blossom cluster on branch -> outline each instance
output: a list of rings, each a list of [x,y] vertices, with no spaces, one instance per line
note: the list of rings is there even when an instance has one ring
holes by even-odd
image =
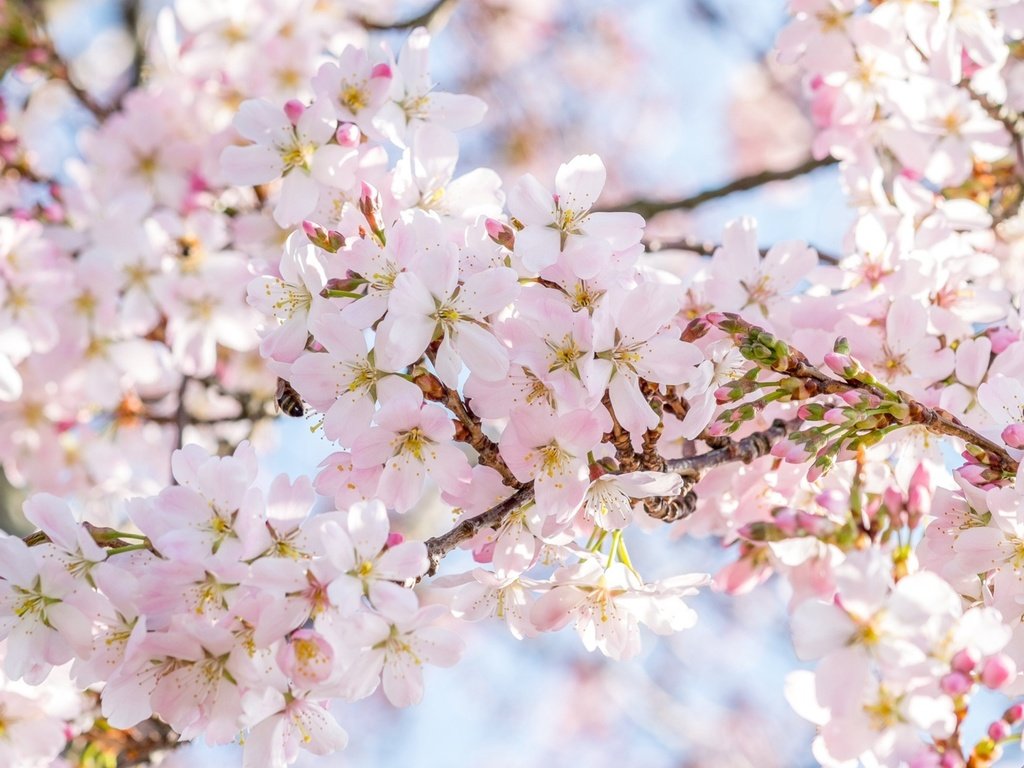
[[[1024,5],[1009,1],[794,0],[776,55],[800,69],[818,132],[807,172],[837,160],[854,219],[841,257],[823,259],[802,241],[759,247],[755,221],[741,217],[696,261],[671,248],[647,257],[642,216],[600,207],[607,171],[598,155],[576,155],[541,180],[530,174],[508,184],[487,167],[459,172],[460,136],[482,120],[487,105],[471,95],[445,93],[430,75],[430,33],[412,28],[397,52],[371,39],[359,9],[180,0],[156,18],[146,80],[107,111],[81,94],[20,3],[0,19],[22,52],[19,76],[76,96],[96,116],[78,163],[48,176],[31,141],[33,102],[3,114],[0,261],[0,455],[6,479],[33,492],[23,508],[35,534],[0,537],[0,628],[5,686],[0,687],[0,753],[12,764],[46,766],[96,753],[97,734],[161,722],[180,740],[243,741],[245,766],[282,765],[344,747],[348,737],[328,703],[382,693],[396,707],[420,701],[423,665],[454,666],[461,654],[460,623],[496,618],[519,640],[573,625],[585,649],[623,660],[640,652],[643,625],[659,635],[682,631],[698,620],[687,600],[704,586],[742,594],[777,573],[790,584],[793,645],[816,668],[792,674],[785,691],[795,710],[819,728],[813,754],[822,765],[952,768],[992,766],[1024,721],[1022,705],[1011,703],[979,742],[967,743],[962,726],[979,689],[1024,693],[1024,483],[1019,479],[1024,437],[1024,348],[1018,299],[1024,127]],[[305,416],[332,446],[313,477],[279,477],[261,491],[250,434],[276,401],[288,415]],[[713,577],[686,569],[654,580],[626,546],[639,534],[664,535],[665,527],[735,545],[736,559]],[[29,695],[50,685],[91,692],[71,708]],[[401,516],[437,526],[424,542],[391,531]],[[700,206],[708,197],[628,208],[652,212]],[[460,547],[476,565],[455,573],[442,560]],[[447,526],[425,514],[438,504],[451,511]]]

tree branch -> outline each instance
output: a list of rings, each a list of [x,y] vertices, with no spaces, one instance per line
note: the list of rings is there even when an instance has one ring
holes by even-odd
[[[442,558],[461,543],[472,538],[483,528],[492,528],[503,522],[505,518],[530,502],[534,499],[534,486],[531,482],[526,484],[506,500],[479,515],[464,520],[447,532],[437,537],[432,537],[425,542],[430,563],[427,575],[434,575]]]
[[[724,446],[693,457],[674,459],[666,462],[666,470],[692,478],[694,483],[705,472],[722,465],[738,461],[747,464],[770,453],[772,447],[791,432],[796,430],[802,422],[797,419],[786,421],[777,418],[768,429],[755,433],[736,441],[731,440]]]
[[[686,237],[673,241],[662,241],[657,238],[643,242],[648,253],[654,253],[664,250],[683,250],[693,252],[703,256],[712,256],[721,245],[710,241],[706,241],[695,238]],[[815,246],[810,245],[817,253],[820,260],[832,265],[838,265],[842,257],[823,251]],[[763,258],[767,253],[769,248],[762,248],[758,250]]]
[[[364,17],[358,20],[367,30],[378,31],[407,30],[422,26],[432,28],[440,25],[452,12],[457,0],[437,0],[419,14],[409,18],[388,23],[384,22],[378,22]]]
[[[674,200],[654,201],[639,199],[601,209],[605,211],[612,210],[638,213],[648,219],[660,213],[673,210],[692,210],[707,202],[725,197],[737,192],[746,191],[777,181],[789,180],[838,163],[837,158],[827,157],[822,159],[809,158],[790,168],[776,171],[768,170],[740,178],[718,187],[710,188],[695,195]]]
[[[678,473],[688,480],[681,496],[687,495],[692,486],[704,472],[721,465],[738,461],[749,463],[755,459],[768,454],[773,446],[797,426],[801,422],[776,420],[768,429],[697,456],[666,461],[666,471]],[[504,522],[506,518],[534,500],[534,484],[530,482],[524,485],[514,494],[504,501],[480,514],[464,520],[444,534],[425,541],[430,564],[426,575],[431,576],[435,574],[441,560],[461,543],[472,538],[480,531],[486,528],[495,528]]]

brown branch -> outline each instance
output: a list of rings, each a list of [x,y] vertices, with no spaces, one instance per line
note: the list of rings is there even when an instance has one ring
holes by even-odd
[[[407,30],[422,26],[431,29],[441,26],[454,10],[456,0],[435,0],[435,2],[426,8],[422,13],[406,19],[390,22],[379,22],[363,17],[358,20],[360,24],[370,31],[382,31]]]
[[[505,518],[532,501],[534,497],[534,486],[531,482],[524,485],[510,497],[504,501],[480,514],[462,521],[449,531],[439,536],[430,538],[425,542],[430,563],[427,575],[434,575],[442,558],[461,543],[472,538],[483,528],[492,528],[503,522]]]
[[[696,482],[703,473],[722,465],[739,461],[747,464],[770,453],[771,448],[791,432],[796,430],[802,422],[798,420],[775,420],[769,428],[763,431],[754,433],[739,440],[731,440],[724,446],[693,457],[673,459],[666,462],[666,471],[675,472],[691,479]]]
[[[704,472],[727,463],[739,461],[747,463],[767,454],[773,445],[778,442],[798,425],[798,421],[777,421],[767,429],[698,456],[671,460],[665,463],[665,471],[679,473],[687,481],[679,498],[684,509],[691,511],[696,500],[690,489]],[[434,575],[442,559],[460,544],[472,538],[482,529],[498,527],[506,518],[534,500],[534,483],[530,482],[525,484],[514,494],[504,501],[480,514],[462,521],[446,533],[425,541],[430,565],[426,575]]]
[[[414,379],[426,399],[443,404],[456,416],[457,420],[455,439],[469,445],[478,453],[479,463],[494,469],[500,474],[505,485],[516,489],[522,486],[505,462],[496,443],[483,432],[480,418],[476,416],[457,390],[453,390],[444,384],[433,374],[424,373]],[[428,351],[428,356],[434,363],[434,355]]]
[[[777,181],[789,180],[835,164],[839,161],[831,156],[821,159],[809,158],[790,168],[781,170],[767,170],[734,180],[724,185],[708,189],[692,196],[672,200],[656,201],[638,199],[598,210],[626,211],[638,213],[648,219],[660,213],[675,210],[692,210],[707,202],[726,197],[737,192],[747,191]]]
[[[696,253],[702,256],[713,256],[715,252],[722,245],[709,241],[705,241],[694,238],[685,237],[678,240],[666,241],[655,239],[643,242],[649,254],[665,250],[682,250]],[[838,265],[842,258],[811,245],[809,246],[816,251],[820,260],[832,265]],[[767,253],[769,248],[762,248],[758,251],[763,258]]]

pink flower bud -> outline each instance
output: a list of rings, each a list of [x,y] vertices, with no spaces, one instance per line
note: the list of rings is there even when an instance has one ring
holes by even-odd
[[[371,78],[384,78],[391,79],[393,76],[392,70],[389,64],[385,63],[379,63],[372,68],[371,73]]]
[[[968,675],[958,672],[951,672],[940,679],[940,687],[943,692],[952,697],[960,696],[968,692],[971,688],[973,684],[971,679]]]
[[[1003,720],[1012,725],[1024,720],[1024,704],[1016,703],[1007,708],[1003,715]]]
[[[305,110],[305,106],[298,100],[292,99],[285,103],[284,108],[284,112],[293,126],[296,125],[303,114]]]
[[[933,484],[928,468],[924,463],[920,463],[915,470],[911,477],[908,489],[907,507],[910,525],[915,525],[920,518],[931,506],[932,490]]]
[[[336,142],[342,147],[351,148],[358,147],[361,142],[362,136],[359,128],[354,123],[343,122],[339,126],[335,133]]]
[[[727,319],[724,313],[718,312],[712,312],[705,315],[705,319],[712,325],[717,326],[721,323]]]
[[[404,541],[404,536],[399,532],[390,532],[386,540],[385,547],[390,548],[397,546]]]
[[[1009,725],[1002,720],[997,720],[990,724],[987,732],[989,737],[994,741],[998,742],[1009,736],[1011,730]]]
[[[975,464],[968,464],[955,471],[967,482],[973,485],[978,486],[984,485],[987,481],[984,475],[987,468],[981,465]]]
[[[855,368],[852,359],[847,355],[834,352],[825,353],[824,360],[825,364],[834,372],[841,376],[846,376],[848,371]]]
[[[980,654],[972,648],[965,648],[955,653],[951,661],[951,668],[955,671],[967,674],[971,673],[976,667],[981,660]]]
[[[836,425],[844,424],[847,420],[846,416],[841,408],[831,408],[824,413],[823,420],[829,423]]]
[[[938,764],[939,768],[964,768],[965,764],[963,758],[955,752],[947,751],[942,755]]]
[[[882,501],[887,508],[891,516],[896,517],[900,515],[904,507],[904,500],[902,494],[898,488],[892,487],[888,487],[883,494]]]
[[[1002,431],[1001,437],[1005,444],[1012,448],[1019,449],[1024,447],[1024,424],[1011,424]]]
[[[327,679],[333,671],[333,649],[324,637],[313,629],[299,629],[292,633],[290,640],[279,648],[276,659],[282,671],[301,687],[309,688]]]
[[[719,421],[713,421],[707,428],[707,432],[709,436],[716,437],[724,436],[727,431],[727,426],[723,423]]]
[[[773,511],[773,521],[778,528],[788,536],[795,536],[799,530],[798,521],[798,513],[790,507],[780,507]]]
[[[515,232],[511,227],[495,219],[489,218],[485,220],[485,228],[488,235],[494,242],[510,250],[514,250],[515,240]]]
[[[829,532],[835,528],[835,524],[826,517],[805,512],[800,510],[797,514],[797,522],[801,530],[812,536],[818,536]]]
[[[473,552],[473,558],[475,562],[482,563],[488,563],[492,562],[496,541],[492,541],[486,543],[481,546],[474,549]]]
[[[981,672],[981,682],[990,689],[996,690],[1004,686],[1016,676],[1017,671],[1014,661],[1004,654],[1000,653],[988,658],[985,662]]]
[[[718,404],[725,404],[731,402],[732,387],[727,386],[723,386],[716,389],[714,393],[714,398]]]

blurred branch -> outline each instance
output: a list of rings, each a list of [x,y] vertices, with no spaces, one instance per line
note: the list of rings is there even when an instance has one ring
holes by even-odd
[[[634,212],[648,218],[663,212],[675,210],[692,210],[705,203],[726,197],[737,192],[748,191],[773,182],[789,180],[808,174],[818,169],[831,166],[839,162],[836,158],[829,156],[822,159],[809,158],[788,169],[763,171],[736,179],[724,185],[705,190],[695,195],[674,200],[658,201],[637,199],[599,210],[608,210]]]
[[[644,244],[648,253],[654,253],[665,250],[682,250],[692,252],[704,256],[712,256],[721,245],[710,241],[705,241],[695,238],[684,237],[680,239],[671,241],[664,241],[657,239],[647,240]],[[811,247],[817,252],[820,260],[833,265],[840,263],[841,257],[821,250],[812,245]],[[768,252],[769,248],[758,249],[762,257]]]
[[[43,3],[24,0],[10,3],[3,11],[7,14],[0,18],[0,50],[3,54],[2,61],[5,67],[29,63],[52,78],[62,81],[85,108],[98,119],[104,119],[112,110],[99,104],[89,92],[73,80],[68,64],[56,48],[49,34]]]
[[[128,82],[122,96],[140,84],[145,60],[145,48],[141,25],[140,0],[122,0],[122,14],[125,26],[133,42],[133,55],[129,70]]]
[[[442,25],[454,9],[457,0],[437,0],[418,15],[402,20],[391,22],[380,22],[365,18],[359,19],[360,23],[367,29],[376,31],[407,30],[422,26],[432,28]]]

